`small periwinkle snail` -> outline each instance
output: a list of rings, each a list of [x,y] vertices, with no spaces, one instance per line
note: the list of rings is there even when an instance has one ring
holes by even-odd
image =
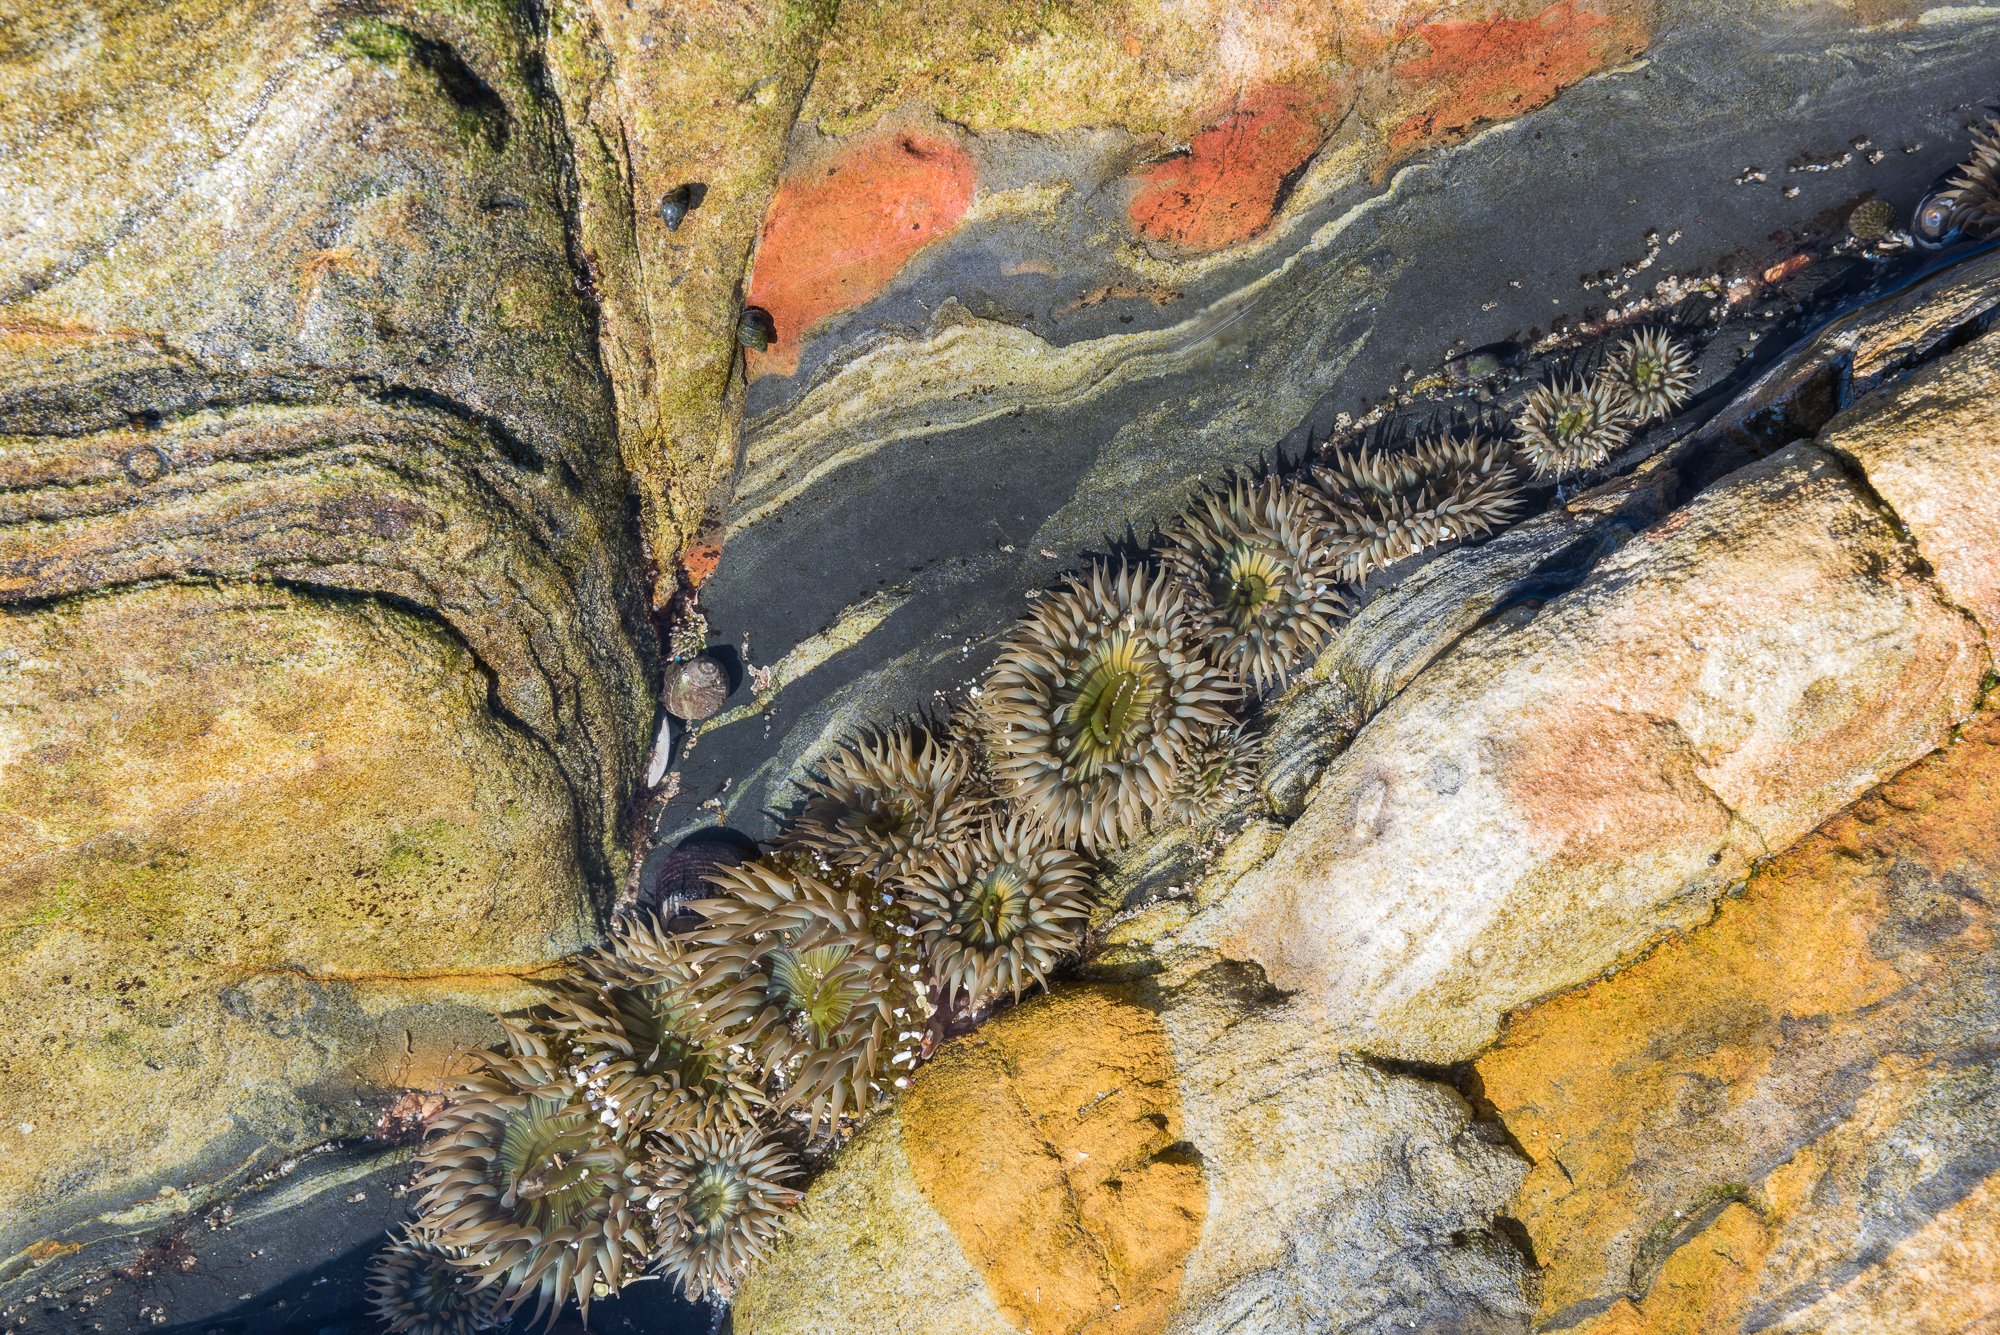
[[[677,231],[689,212],[699,207],[706,192],[705,186],[695,183],[684,183],[669,190],[662,196],[659,207],[660,216],[670,232]]]
[[[741,346],[761,352],[766,351],[777,336],[775,324],[769,313],[760,307],[746,306],[739,317],[736,329],[736,339]]]

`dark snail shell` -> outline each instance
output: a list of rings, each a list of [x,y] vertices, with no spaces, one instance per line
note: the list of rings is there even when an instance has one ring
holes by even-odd
[[[660,202],[659,211],[662,219],[670,232],[677,231],[692,207],[690,187],[684,184],[675,187],[665,193]]]
[[[768,312],[759,307],[750,306],[744,308],[739,318],[736,331],[737,340],[743,347],[759,351],[766,351],[777,336],[775,324]]]

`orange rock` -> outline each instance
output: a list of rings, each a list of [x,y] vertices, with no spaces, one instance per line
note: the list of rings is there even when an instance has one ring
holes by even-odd
[[[794,373],[803,338],[825,317],[865,302],[881,291],[919,249],[954,230],[975,193],[976,173],[970,156],[953,140],[899,131],[868,137],[830,163],[819,163],[781,183],[763,227],[748,302],[771,313],[778,335],[767,353],[747,352],[751,375]]]
[[[1389,136],[1394,156],[1401,157],[1428,140],[1456,138],[1480,122],[1515,117],[1551,101],[1561,89],[1644,48],[1648,36],[1636,18],[1579,12],[1574,0],[1563,0],[1530,19],[1495,17],[1484,21],[1423,23],[1413,33],[1430,48],[1430,55],[1400,64],[1395,72],[1411,85],[1438,91],[1430,106],[1402,122]]]
[[[1325,120],[1337,89],[1328,85],[1282,84],[1260,88],[1239,99],[1220,123],[1193,136],[1188,153],[1153,166],[1139,175],[1140,187],[1128,210],[1133,226],[1142,235],[1195,251],[1214,250],[1246,240],[1260,232],[1273,217],[1287,178],[1309,160],[1325,137]]]

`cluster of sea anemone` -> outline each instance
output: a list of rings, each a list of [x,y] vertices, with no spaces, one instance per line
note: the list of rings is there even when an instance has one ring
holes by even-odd
[[[1537,476],[1577,474],[1598,466],[1629,440],[1633,427],[1670,414],[1687,400],[1694,382],[1693,362],[1688,350],[1663,331],[1641,331],[1619,344],[1595,378],[1548,382],[1533,390],[1516,424],[1516,446]]]
[[[1082,943],[1096,900],[1092,867],[1155,825],[1207,823],[1255,795],[1260,758],[1259,703],[1317,655],[1350,609],[1345,590],[1387,563],[1506,525],[1521,507],[1517,449],[1474,435],[1443,435],[1399,452],[1337,451],[1306,475],[1236,479],[1166,526],[1157,558],[1098,564],[1039,597],[1008,637],[966,709],[945,723],[902,724],[831,749],[802,784],[803,804],[780,836],[747,862],[705,861],[702,894],[625,920],[529,1018],[503,1021],[507,1041],[457,1086],[419,1156],[419,1220],[377,1260],[370,1294],[388,1328],[423,1335],[469,1335],[528,1311],[550,1320],[571,1299],[584,1308],[648,1270],[674,1280],[690,1297],[729,1296],[744,1270],[774,1245],[800,1196],[792,1147],[833,1142],[911,1075],[951,1019],[1043,986]],[[1689,390],[1688,354],[1664,335],[1640,334],[1616,350],[1595,380],[1536,390],[1519,422],[1518,454],[1538,475],[1596,466],[1634,423],[1673,410]]]

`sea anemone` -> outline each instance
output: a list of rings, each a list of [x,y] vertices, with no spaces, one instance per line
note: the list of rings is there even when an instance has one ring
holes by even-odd
[[[389,1331],[417,1335],[468,1335],[498,1327],[504,1319],[499,1288],[483,1286],[463,1264],[464,1252],[438,1244],[423,1228],[410,1228],[378,1253],[369,1267],[367,1289],[370,1308]]]
[[[654,1215],[659,1269],[678,1280],[688,1298],[731,1297],[736,1276],[765,1253],[786,1225],[786,1214],[799,1202],[801,1193],[782,1184],[797,1172],[786,1152],[756,1127],[706,1121],[658,1138],[649,1171],[651,1193],[646,1203]]]
[[[1324,642],[1347,603],[1333,587],[1338,581],[1336,566],[1323,545],[1320,519],[1304,495],[1272,478],[1255,485],[1240,477],[1227,493],[1209,495],[1167,533],[1164,559],[1185,586],[1199,636],[1212,662],[1225,671],[1247,677],[1260,689],[1284,680],[1294,665]]]
[[[1938,197],[1952,206],[1952,225],[1970,236],[1983,237],[2000,230],[2000,121],[1989,118],[1982,129],[1973,130],[1973,153],[1948,183],[1951,188]]]
[[[930,969],[946,999],[958,994],[970,1005],[1003,988],[1017,998],[1031,982],[1046,985],[1049,968],[1077,945],[1090,914],[1091,880],[1082,859],[1069,850],[1052,846],[1044,832],[1016,816],[1004,826],[990,819],[975,837],[953,848],[907,883],[924,934]]]
[[[1614,386],[1601,379],[1589,382],[1547,383],[1533,389],[1516,423],[1518,447],[1538,476],[1588,470],[1604,461],[1613,450],[1622,446],[1629,436],[1622,396]]]
[[[1095,852],[1127,841],[1161,803],[1197,728],[1230,722],[1229,708],[1241,689],[1215,671],[1190,644],[1182,597],[1169,574],[1127,564],[1114,573],[1100,562],[1088,576],[1041,600],[1011,634],[984,685],[993,771],[1004,792],[1060,842]]]
[[[703,979],[757,984],[764,994],[761,1009],[741,1027],[738,1041],[753,1046],[765,1065],[788,1076],[783,1106],[806,1106],[812,1128],[836,1128],[843,1112],[865,1112],[878,1089],[877,1072],[902,1040],[895,1022],[920,1005],[917,947],[907,908],[867,877],[854,874],[834,885],[799,866],[747,864],[718,871],[711,880],[722,894],[688,905],[706,920],[684,935],[695,947],[686,958]]]
[[[1394,455],[1335,452],[1330,462],[1313,470],[1313,477],[1328,506],[1329,547],[1345,580],[1360,581],[1373,569],[1440,543],[1488,532],[1509,520],[1518,506],[1516,475],[1503,447],[1474,436],[1467,439],[1439,438]]]
[[[1215,815],[1256,790],[1259,755],[1259,738],[1244,725],[1208,731],[1192,748],[1170,792],[1168,814],[1172,819],[1191,825]]]
[[[434,1137],[420,1153],[423,1224],[439,1246],[462,1249],[480,1283],[497,1285],[500,1303],[511,1312],[532,1296],[551,1324],[566,1298],[574,1296],[585,1313],[596,1286],[619,1289],[629,1260],[643,1258],[647,1248],[638,1163],[612,1135],[540,1036],[504,1022],[510,1052],[482,1054],[486,1069],[461,1081],[450,1104],[434,1122]]]
[[[905,725],[834,751],[803,784],[812,795],[790,833],[793,840],[815,850],[836,865],[878,876],[903,876],[969,830],[987,805],[967,783],[972,761],[966,750]]]
[[[622,1138],[690,1121],[698,1108],[711,1108],[733,1123],[748,1122],[766,1103],[750,1063],[735,1053],[710,1013],[712,1008],[727,1020],[729,980],[721,980],[707,992],[723,994],[723,1005],[713,1007],[700,978],[677,959],[676,943],[655,925],[645,936],[666,947],[664,963],[639,981],[569,985],[551,999],[549,1025],[566,1036],[572,1053],[571,1073],[585,1089],[586,1100]],[[619,942],[629,942],[636,933],[628,926]],[[627,979],[640,971],[624,966]],[[754,989],[737,983],[745,994]]]
[[[1600,372],[1600,380],[1612,387],[1623,400],[1626,414],[1636,423],[1668,415],[1685,401],[1694,382],[1692,359],[1686,349],[1663,331],[1643,331],[1622,342]]]

